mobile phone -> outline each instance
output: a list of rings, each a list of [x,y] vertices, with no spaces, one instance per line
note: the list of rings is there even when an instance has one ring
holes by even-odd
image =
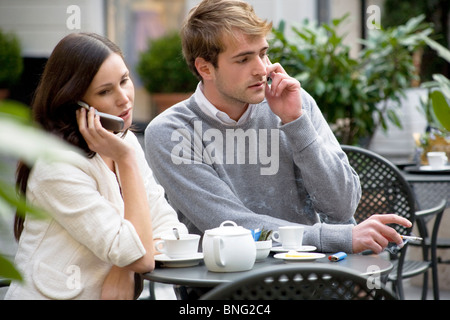
[[[105,129],[110,130],[116,132],[122,131],[124,126],[124,121],[122,118],[112,115],[105,113],[100,112],[96,110],[96,114],[100,116],[100,121],[102,125]],[[90,107],[88,104],[82,101],[77,101],[78,105],[84,108],[89,111]]]

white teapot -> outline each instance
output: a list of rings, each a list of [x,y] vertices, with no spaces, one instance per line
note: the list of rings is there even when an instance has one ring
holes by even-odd
[[[209,271],[216,272],[233,272],[250,270],[254,265],[256,257],[256,249],[255,242],[249,230],[239,226],[234,221],[225,221],[217,228],[205,231],[202,243],[204,259],[205,264]],[[231,227],[226,225],[231,223]]]

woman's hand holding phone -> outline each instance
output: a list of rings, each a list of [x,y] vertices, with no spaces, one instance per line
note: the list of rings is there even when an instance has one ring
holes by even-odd
[[[92,106],[88,111],[84,108],[77,109],[77,119],[80,131],[87,143],[90,149],[93,151],[110,158],[117,162],[123,157],[133,150],[119,137],[104,128],[103,127],[100,121],[100,116],[96,114],[95,110]]]
[[[266,69],[267,77],[271,79],[271,85],[266,85],[266,90],[265,95],[271,109],[277,116],[279,116],[283,123],[288,123],[300,117],[302,113],[301,90],[301,86],[299,81],[289,76],[284,69],[279,63],[272,64],[267,56],[266,58],[267,67]]]
[[[103,127],[108,130],[115,132],[118,132],[123,130],[124,126],[124,121],[122,118],[112,115],[109,114],[96,111],[96,114],[100,116],[100,121]],[[89,111],[90,107],[88,104],[82,101],[78,101],[78,105],[85,109]]]

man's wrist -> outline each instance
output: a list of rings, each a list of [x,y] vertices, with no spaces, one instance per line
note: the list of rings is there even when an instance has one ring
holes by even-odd
[[[281,118],[283,124],[286,124],[296,120],[300,118],[303,114],[302,110],[299,110],[301,111],[297,114],[288,116],[284,116],[282,119],[280,116],[280,120]]]

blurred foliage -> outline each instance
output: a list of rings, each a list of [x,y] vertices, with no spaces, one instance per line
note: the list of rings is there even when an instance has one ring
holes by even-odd
[[[423,84],[424,87],[429,89],[429,103],[426,104],[426,112],[429,125],[448,135],[450,132],[450,80],[442,74],[433,74],[433,81],[430,81]],[[439,57],[450,63],[450,51],[435,41],[429,38],[424,38],[424,40],[432,49],[436,51]]]
[[[189,69],[182,55],[181,39],[178,33],[172,33],[162,37],[148,41],[148,49],[141,53],[136,69],[144,86],[149,93],[169,93],[173,92],[182,93],[193,92],[198,84],[198,80]]]
[[[7,211],[5,208],[12,208],[38,219],[47,217],[47,213],[38,208],[27,204],[25,198],[19,195],[16,191],[15,183],[8,179],[15,170],[16,169],[11,167],[12,160],[21,160],[31,166],[38,158],[49,161],[61,160],[62,161],[70,161],[72,153],[61,152],[64,151],[79,152],[69,146],[64,142],[39,128],[33,123],[29,107],[17,102],[5,100],[0,101],[0,209]],[[20,273],[16,270],[13,264],[0,252],[0,278],[16,280],[22,280]]]
[[[446,0],[423,0],[419,1],[411,0],[384,0],[382,15],[382,25],[386,28],[404,24],[410,17],[414,17],[421,14],[425,15],[425,21],[433,25],[435,36],[434,40],[443,46],[449,48],[450,32],[449,34],[450,5],[450,1]],[[450,77],[450,63],[441,59],[437,59],[437,54],[432,48],[424,47],[423,58],[420,73],[421,78],[426,81],[431,80],[433,74],[438,73],[444,74],[446,77]]]
[[[13,34],[6,33],[0,30],[0,88],[9,88],[16,83],[19,79],[22,73],[23,69],[23,60],[21,56],[21,49],[19,41],[17,37]]]
[[[357,144],[368,147],[374,134],[379,126],[386,130],[388,120],[401,128],[401,123],[398,113],[400,99],[404,94],[404,90],[411,86],[411,81],[417,78],[412,55],[419,48],[424,46],[423,38],[429,35],[432,31],[431,27],[423,22],[424,17],[420,16],[410,19],[406,24],[393,28],[371,30],[366,40],[360,40],[364,47],[357,58],[350,57],[350,47],[344,44],[344,36],[338,34],[337,29],[348,18],[346,14],[343,18],[333,20],[330,25],[325,23],[320,25],[305,20],[301,26],[291,28],[296,38],[288,39],[285,35],[285,25],[282,21],[277,29],[273,30],[274,38],[271,42],[270,59],[274,62],[280,62],[288,73],[296,78],[302,83],[302,87],[313,96],[339,141],[344,144]]]

